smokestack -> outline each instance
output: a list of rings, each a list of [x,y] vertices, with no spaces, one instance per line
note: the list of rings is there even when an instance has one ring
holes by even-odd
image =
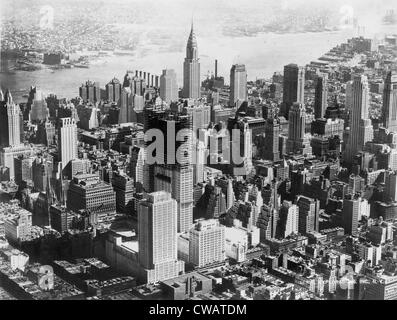
[[[155,85],[158,89],[159,85],[159,76],[155,76]]]
[[[150,74],[148,71],[147,76],[147,86],[151,87],[150,86]]]
[[[138,77],[138,70],[135,70],[135,76]]]
[[[218,63],[217,59],[215,59],[215,78],[217,78],[217,75]]]
[[[139,71],[139,75],[142,79],[142,71]]]
[[[151,75],[151,85],[153,88],[154,84],[154,75]]]

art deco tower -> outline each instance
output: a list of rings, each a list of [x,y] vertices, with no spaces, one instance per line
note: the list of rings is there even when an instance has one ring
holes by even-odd
[[[372,140],[373,136],[373,130],[371,122],[368,116],[368,112],[370,103],[369,86],[367,77],[363,75],[358,75],[354,77],[352,92],[352,105],[350,117],[350,132],[345,152],[344,159],[347,163],[351,164],[355,155],[362,150],[366,142]]]
[[[0,90],[0,147],[19,146],[21,143],[21,114],[20,109],[18,105],[14,103],[10,91],[7,90],[4,96]]]
[[[189,98],[196,99],[200,98],[200,65],[198,55],[198,51],[197,42],[192,23],[191,31],[188,40],[186,48],[186,55],[183,68],[183,98]]]
[[[62,164],[62,171],[70,161],[78,158],[78,150],[77,143],[78,145],[77,132],[77,126],[74,119],[70,118],[61,118],[61,126],[59,130],[58,137],[58,141],[59,145],[58,147],[59,157]]]
[[[393,73],[390,71],[387,75],[385,82],[383,97],[383,111],[384,115],[383,124],[385,128],[393,132],[397,132],[397,74]]]

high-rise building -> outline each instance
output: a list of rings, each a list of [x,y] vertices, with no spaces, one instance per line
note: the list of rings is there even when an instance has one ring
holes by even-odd
[[[304,234],[313,231],[319,231],[319,214],[320,204],[319,200],[317,200],[307,197],[303,196],[299,196],[297,203],[299,210],[299,224],[298,229],[299,233]]]
[[[32,173],[32,166],[34,159],[33,157],[29,157],[22,155],[21,155],[15,158],[14,159],[15,181],[19,186],[23,181],[31,181],[33,180]]]
[[[280,122],[278,117],[269,117],[266,121],[264,143],[261,149],[262,150],[261,157],[266,160],[275,161],[280,161],[279,143],[280,127]]]
[[[46,121],[49,115],[49,111],[47,107],[46,98],[46,97],[42,91],[37,89],[36,87],[31,87],[28,100],[27,106],[30,110],[29,115],[30,120],[33,121]]]
[[[312,151],[308,137],[305,133],[306,123],[306,110],[303,104],[299,103],[294,103],[289,112],[289,127],[288,134],[287,149],[289,153],[297,153],[311,155]]]
[[[342,223],[342,224],[345,230],[345,233],[350,234],[354,236],[358,234],[358,224],[360,213],[360,207],[361,199],[362,198],[349,195],[343,200]]]
[[[160,78],[160,95],[161,99],[168,103],[170,103],[178,100],[178,90],[177,79],[175,71],[172,69],[164,69]]]
[[[392,171],[387,171],[385,175],[385,181],[384,200],[387,202],[396,202],[397,200],[397,173]]]
[[[19,146],[21,143],[21,111],[18,105],[14,103],[11,93],[7,90],[4,96],[0,89],[0,148],[7,147]]]
[[[358,75],[354,77],[352,92],[352,105],[350,115],[350,132],[345,152],[344,158],[346,163],[352,164],[353,158],[359,151],[362,151],[364,144],[368,141],[372,140],[373,136],[373,132],[372,125],[368,117],[369,106],[370,102],[368,81],[366,76],[362,75]]]
[[[135,190],[134,184],[134,180],[122,172],[115,172],[112,178],[112,185],[116,193],[116,206],[117,212],[121,213],[132,214],[133,208],[133,202]]]
[[[36,142],[44,145],[49,146],[53,145],[55,142],[55,126],[52,122],[47,120],[48,121],[38,123],[37,128],[37,132],[36,136],[37,138]]]
[[[225,259],[225,227],[219,224],[219,221],[215,219],[210,219],[208,220],[199,220],[189,232],[189,261],[196,266],[201,267],[218,262],[223,262]]]
[[[383,124],[385,128],[391,131],[397,132],[397,75],[395,72],[389,71],[386,77],[384,86],[383,99]]]
[[[85,102],[91,102],[93,103],[98,102],[101,100],[100,93],[100,84],[97,82],[93,82],[88,80],[84,85],[83,83],[79,89],[79,95],[83,100]]]
[[[117,78],[113,78],[106,86],[106,96],[108,101],[118,103],[121,93],[122,85],[118,79]]]
[[[131,149],[130,154],[131,155],[130,162],[130,175],[133,179],[135,183],[135,187],[140,190],[143,186],[144,182],[144,167],[145,151],[143,146],[135,146]]]
[[[246,70],[245,65],[241,64],[236,64],[231,67],[230,74],[230,94],[229,105],[234,107],[236,103],[238,103],[237,107],[241,106],[241,103],[247,100],[247,74]]]
[[[177,219],[178,232],[186,232],[191,228],[193,221],[193,165],[184,166],[174,165],[175,166],[163,165],[156,165],[154,169],[154,190],[159,191],[164,190],[170,193],[177,202]]]
[[[197,99],[201,97],[200,71],[200,65],[198,55],[198,51],[197,42],[192,23],[191,29],[186,48],[186,55],[183,67],[184,72],[183,75],[183,93],[182,91],[183,98]]]
[[[177,259],[177,202],[172,198],[170,193],[163,191],[148,193],[147,199],[140,202],[138,208],[138,227],[139,263],[142,269],[142,279],[144,282],[151,283],[165,280],[176,277],[184,272],[184,262]]]
[[[145,163],[144,170],[144,187],[147,192],[165,190],[171,193],[173,198],[177,200],[178,222],[178,232],[184,232],[189,230],[193,221],[193,174],[192,155],[191,118],[187,115],[179,115],[165,114],[164,112],[146,109],[145,112],[145,131],[154,128],[161,130],[164,136],[164,144],[156,148],[156,156],[159,161],[153,164]],[[183,141],[175,141],[175,137],[173,137],[173,129],[177,133],[184,129],[186,134]],[[148,154],[145,152],[145,161],[147,161]],[[186,161],[181,161],[186,155],[187,155]],[[147,151],[147,145],[145,150]]]
[[[288,201],[284,201],[281,206],[279,215],[280,219],[279,218],[277,229],[278,227],[278,236],[284,238],[292,234],[297,234],[299,230],[299,210],[297,205],[295,205]]]
[[[324,74],[316,78],[315,95],[314,108],[315,118],[317,119],[324,118],[326,109],[327,109],[328,90],[327,85],[328,79],[328,75]]]
[[[46,159],[41,157],[35,159],[32,164],[32,174],[33,182],[35,190],[42,192],[44,192],[47,188],[48,181],[53,169],[53,162],[48,159]]]
[[[61,126],[59,130],[58,137],[58,148],[59,158],[61,162],[62,166],[62,171],[66,166],[70,160],[76,159],[78,156],[78,149],[77,128],[76,121],[71,118],[61,118]]]
[[[289,64],[284,67],[283,90],[283,104],[281,114],[288,119],[290,107],[296,102],[304,104],[304,95],[305,73],[305,69],[295,64]]]
[[[72,211],[69,210],[65,207],[60,205],[51,205],[49,210],[51,227],[56,230],[62,234],[68,230],[71,226],[73,218],[77,215]]]
[[[94,226],[97,222],[109,220],[113,218],[116,211],[116,194],[111,185],[101,180],[97,174],[77,174],[70,183],[67,195],[67,208],[77,212],[81,210],[87,210],[90,214],[90,221]]]

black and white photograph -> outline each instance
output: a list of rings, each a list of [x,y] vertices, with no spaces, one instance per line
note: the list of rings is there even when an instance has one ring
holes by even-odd
[[[224,315],[246,317],[274,303],[281,310],[298,301],[318,301],[381,300],[397,300],[397,0],[0,0],[0,310],[5,303],[23,309],[21,300],[82,300],[97,305],[127,299],[132,318],[148,320],[157,315],[167,319]]]

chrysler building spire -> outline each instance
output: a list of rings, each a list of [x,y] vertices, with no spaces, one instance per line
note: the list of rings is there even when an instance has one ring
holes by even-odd
[[[183,88],[183,98],[189,98],[196,99],[200,98],[200,65],[198,57],[198,48],[196,36],[194,30],[193,21],[192,21],[190,34],[187,42],[186,51],[186,55],[184,63]]]

